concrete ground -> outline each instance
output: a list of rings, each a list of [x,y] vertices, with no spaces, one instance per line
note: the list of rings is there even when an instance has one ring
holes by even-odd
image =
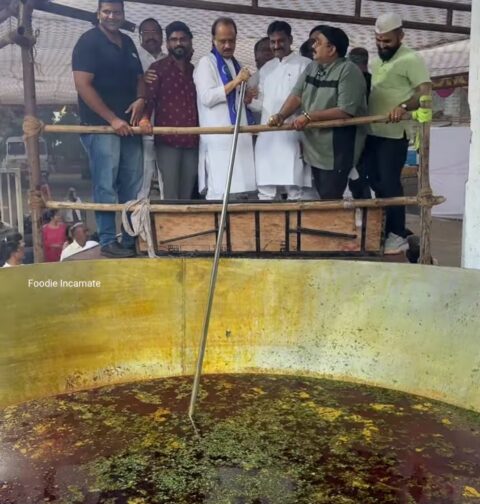
[[[461,263],[462,227],[462,220],[434,218],[432,225],[432,256],[437,259],[439,266],[447,266],[460,267]],[[420,220],[419,215],[407,214],[407,225],[415,234],[419,234],[420,230]]]

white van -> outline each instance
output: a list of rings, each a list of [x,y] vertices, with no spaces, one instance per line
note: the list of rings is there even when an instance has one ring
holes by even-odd
[[[4,168],[11,170],[19,169],[24,179],[28,179],[29,173],[27,152],[23,137],[9,137],[6,141],[6,155],[4,161]],[[49,163],[47,145],[43,138],[39,138],[40,167],[42,176],[46,179],[48,179],[49,169]]]

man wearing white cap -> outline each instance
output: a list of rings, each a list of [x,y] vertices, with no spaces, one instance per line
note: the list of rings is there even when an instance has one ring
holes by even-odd
[[[68,232],[69,236],[72,240],[72,242],[64,248],[62,252],[60,257],[60,261],[63,261],[69,257],[74,255],[82,251],[95,247],[99,245],[96,241],[88,240],[88,230],[84,223],[80,221],[74,224],[70,227]]]
[[[419,100],[422,95],[431,95],[431,83],[429,73],[424,61],[417,53],[402,44],[404,35],[401,17],[394,13],[385,13],[378,18],[375,25],[376,41],[379,57],[372,65],[372,86],[369,104],[369,115],[389,115],[390,122],[386,124],[372,124],[365,150],[365,160],[369,182],[377,197],[385,198],[403,196],[403,188],[401,182],[401,173],[406,159],[408,148],[408,130],[405,123],[400,123],[406,112],[418,109],[420,105]],[[408,249],[405,225],[405,207],[392,207],[387,209],[385,254],[396,254]]]

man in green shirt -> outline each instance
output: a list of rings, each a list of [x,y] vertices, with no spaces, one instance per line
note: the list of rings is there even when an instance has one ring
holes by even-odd
[[[417,53],[402,44],[404,35],[401,17],[393,13],[385,13],[378,18],[375,26],[376,40],[379,57],[372,65],[372,87],[369,102],[369,115],[389,115],[390,123],[372,124],[365,148],[365,162],[368,180],[377,197],[386,198],[403,196],[403,188],[401,182],[401,174],[407,155],[409,141],[407,124],[400,122],[407,112],[418,109],[420,105],[419,101],[421,96],[431,94],[431,83],[429,73],[424,61]],[[389,207],[387,212],[385,254],[395,254],[408,249],[405,225],[405,207]]]
[[[349,43],[348,37],[340,28],[320,24],[311,31],[310,37],[313,41],[314,59],[300,76],[290,95],[285,102],[279,112],[270,118],[269,125],[278,126],[299,109],[303,112],[293,123],[297,130],[303,130],[309,122],[349,118],[366,115],[366,84],[362,73],[356,65],[345,58]],[[312,166],[312,172],[316,188],[321,199],[341,199],[346,187],[349,173],[356,164],[363,149],[366,133],[363,127],[348,126],[348,127],[321,129],[306,129],[302,139],[304,160]]]

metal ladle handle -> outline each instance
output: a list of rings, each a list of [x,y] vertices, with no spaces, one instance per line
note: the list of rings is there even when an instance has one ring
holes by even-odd
[[[210,318],[215,290],[220,256],[223,237],[227,214],[231,184],[236,155],[241,119],[246,88],[246,82],[242,82],[239,95],[237,109],[237,113],[230,156],[228,171],[223,200],[222,211],[215,249],[214,260],[210,280],[207,306],[203,326],[203,331],[199,349],[189,408],[188,415],[196,432],[198,433],[193,419],[199,388],[208,335]]]

